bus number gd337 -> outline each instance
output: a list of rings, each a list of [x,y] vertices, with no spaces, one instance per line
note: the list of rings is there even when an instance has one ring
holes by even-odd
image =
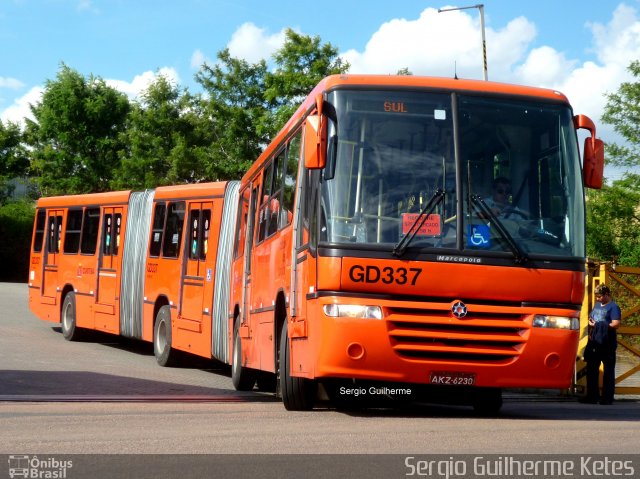
[[[380,282],[387,284],[409,285],[414,286],[422,272],[422,268],[406,268],[402,267],[396,268],[389,267],[365,266],[355,265],[350,268],[349,273],[349,279],[355,283],[376,283]]]

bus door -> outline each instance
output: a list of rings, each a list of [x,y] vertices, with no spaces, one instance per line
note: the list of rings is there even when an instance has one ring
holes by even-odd
[[[247,219],[247,223],[245,243],[244,281],[243,290],[242,307],[243,319],[245,324],[249,321],[252,302],[251,297],[252,290],[251,286],[253,249],[254,241],[256,216],[258,195],[258,190],[259,186],[254,186],[252,190]]]
[[[45,209],[38,209],[36,215],[34,236],[30,262],[29,285],[35,292],[37,290],[41,297],[42,294],[43,268],[43,258],[47,247],[43,245],[46,234],[46,226],[47,214]]]
[[[314,186],[313,172],[304,170],[301,164],[301,186],[296,205],[296,212],[294,222],[294,240],[292,252],[292,286],[290,314],[293,319],[291,337],[307,337],[308,322],[307,317],[307,294],[315,292],[316,262],[312,253],[314,241],[311,235],[314,228],[313,224],[317,203],[317,190]]]
[[[63,210],[50,210],[47,212],[46,231],[47,234],[44,254],[42,302],[46,304],[56,304],[57,293],[60,289],[58,283],[58,272],[61,249],[61,239],[63,216]]]
[[[119,332],[119,321],[118,317],[122,251],[122,207],[103,207],[102,230],[100,249],[100,256],[98,272],[98,281],[95,328],[108,331]]]
[[[189,218],[187,240],[185,245],[186,251],[184,266],[182,272],[180,311],[181,318],[197,322],[192,324],[186,323],[179,324],[197,332],[202,332],[202,321],[203,315],[211,315],[210,306],[212,302],[214,279],[215,251],[216,245],[210,241],[211,223],[213,208],[213,202],[189,203],[188,219]]]

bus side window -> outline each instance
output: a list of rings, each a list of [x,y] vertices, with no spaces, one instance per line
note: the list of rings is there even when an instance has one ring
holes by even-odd
[[[47,245],[47,251],[50,253],[59,253],[60,249],[60,245],[62,224],[62,216],[51,216],[49,219],[49,224],[48,229],[49,229]]]
[[[120,212],[115,214],[104,214],[104,224],[105,224],[103,236],[103,255],[117,256],[120,242],[121,218]]]
[[[197,209],[190,211],[190,218],[189,222],[190,226],[189,241],[190,239],[189,250],[189,259],[194,260],[199,259],[199,252],[200,246],[202,239],[200,234],[201,218],[201,210]]]
[[[92,255],[95,254],[98,236],[99,220],[100,212],[99,208],[87,208],[85,211],[82,227],[81,252],[83,254],[88,254]]]
[[[278,229],[281,205],[283,184],[284,179],[285,159],[285,152],[283,149],[274,160],[274,171],[272,191],[269,203],[270,212],[269,219],[269,223],[267,231],[267,238],[274,234]]]
[[[104,255],[112,255],[112,248],[111,250],[113,235],[113,219],[111,214],[104,214],[104,221],[103,236],[102,245],[103,243],[102,251]]]
[[[179,258],[180,252],[181,238],[184,224],[185,208],[185,202],[173,202],[169,204],[165,228],[162,255],[166,258]]]
[[[283,197],[282,206],[279,223],[279,228],[283,228],[291,223],[294,207],[297,179],[297,174],[300,155],[301,139],[301,130],[290,140],[287,152],[287,165],[285,173]]]
[[[117,256],[118,254],[120,242],[121,225],[122,221],[122,217],[121,213],[114,214],[115,220],[114,218],[115,224],[113,246],[113,255]]]
[[[74,254],[78,253],[80,245],[81,234],[83,213],[82,209],[71,209],[68,211],[65,231],[64,247],[63,248],[65,254]]]
[[[160,255],[165,222],[166,204],[164,203],[156,203],[155,207],[149,251],[149,256],[154,257],[159,257]]]
[[[209,235],[211,219],[211,210],[207,209],[208,210],[202,210],[201,219],[201,238],[199,250],[199,259],[203,261],[205,260],[208,252],[209,240]]]
[[[245,239],[249,207],[250,188],[246,188],[240,195],[239,201],[238,214],[236,226],[235,247],[234,258],[237,259],[244,255]]]
[[[271,189],[273,177],[273,161],[265,169],[262,185],[262,193],[260,197],[260,204],[258,226],[258,232],[257,243],[259,243],[266,238],[269,225],[270,216],[269,209],[269,199],[271,195],[272,189]]]
[[[42,252],[42,245],[45,233],[46,213],[45,209],[41,209],[37,211],[35,231],[33,250],[35,252]]]

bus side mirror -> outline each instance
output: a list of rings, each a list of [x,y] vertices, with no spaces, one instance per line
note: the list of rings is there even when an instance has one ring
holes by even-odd
[[[308,116],[305,123],[304,130],[304,160],[306,169],[321,169],[325,167],[326,163],[327,141],[327,123],[325,118],[322,114],[322,97],[320,94],[316,100],[317,114]]]
[[[590,131],[591,136],[585,139],[583,154],[583,178],[585,186],[589,188],[598,189],[602,188],[603,180],[604,158],[604,144],[602,140],[596,138],[596,130],[595,125],[591,119],[585,115],[577,115],[573,118],[576,129],[582,128]]]
[[[584,146],[583,173],[584,183],[586,187],[596,189],[602,188],[603,182],[604,154],[604,143],[602,140],[595,138],[586,138]]]

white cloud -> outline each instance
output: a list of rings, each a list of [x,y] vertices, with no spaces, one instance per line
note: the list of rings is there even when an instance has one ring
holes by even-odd
[[[631,61],[640,58],[640,22],[637,9],[621,3],[614,11],[608,23],[590,23],[584,26],[592,32],[592,49],[597,60],[581,62],[568,57],[562,51],[548,45],[533,48],[532,44],[537,34],[536,25],[523,16],[510,20],[506,26],[497,28],[485,27],[487,43],[488,75],[490,80],[525,84],[556,89],[566,94],[577,112],[589,115],[599,126],[599,133],[605,141],[619,141],[608,126],[603,126],[600,121],[606,102],[605,94],[617,91],[621,82],[632,80],[626,69]],[[458,77],[482,79],[482,57],[479,15],[472,10],[454,11],[439,13],[434,8],[426,8],[417,19],[394,19],[382,24],[372,36],[363,51],[349,50],[340,55],[350,63],[352,73],[368,73],[391,74],[404,67],[418,75],[453,76],[455,61]]]
[[[21,88],[25,86],[24,85],[20,80],[14,78],[8,77],[1,77],[0,75],[0,88],[5,88],[14,89],[16,90]]]
[[[591,29],[594,40],[593,50],[597,55],[599,61],[604,64],[615,64],[627,66],[633,60],[640,58],[640,23],[637,10],[624,4],[620,4],[613,13],[611,21],[605,25],[597,23],[589,23],[587,26]]]
[[[210,59],[206,57],[200,49],[197,49],[193,52],[190,63],[191,68],[198,69],[204,64],[209,64],[211,63]]]
[[[255,63],[263,59],[268,60],[273,53],[283,45],[285,38],[285,31],[284,29],[277,33],[273,34],[268,34],[266,30],[258,27],[250,21],[242,25],[234,32],[230,41],[227,46],[232,57],[241,58],[251,63]]]
[[[462,11],[452,11],[439,13],[436,9],[426,8],[417,20],[395,19],[385,23],[374,33],[363,51],[349,50],[341,56],[351,64],[351,73],[368,73],[391,74],[402,68],[406,67],[415,74],[442,76],[453,76],[455,69],[460,77],[475,78],[482,78],[483,60],[480,24],[478,16]],[[489,78],[493,75],[492,69],[502,72],[510,69],[522,56],[536,33],[535,26],[523,17],[518,17],[510,22],[505,28],[497,31],[485,27],[486,34]]]
[[[24,95],[16,99],[12,105],[3,111],[0,115],[0,119],[5,123],[9,122],[23,124],[25,117],[32,120],[34,119],[30,109],[30,105],[38,103],[42,96],[44,90],[40,85],[32,88]]]
[[[250,63],[256,63],[263,59],[268,61],[272,55],[283,45],[286,37],[286,29],[274,34],[269,34],[266,29],[260,28],[250,22],[246,22],[236,29],[227,45],[231,56],[235,58],[243,59]],[[204,64],[213,65],[218,60],[211,60],[201,49],[196,49],[191,56],[190,65],[192,69],[198,69]]]
[[[566,59],[564,54],[548,46],[543,46],[530,51],[524,63],[518,66],[515,71],[516,77],[522,82],[538,85],[553,86],[563,81],[566,77],[567,72],[573,70],[577,62]]]
[[[131,82],[113,79],[105,80],[108,85],[127,95],[131,98],[135,98],[152,83],[154,82],[159,75],[163,76],[169,80],[172,84],[180,84],[180,79],[176,70],[171,67],[163,67],[156,72],[148,71],[135,76]]]
[[[110,79],[104,81],[110,86],[127,95],[131,99],[135,98],[144,90],[160,75],[165,76],[172,84],[180,84],[179,76],[174,68],[164,67],[157,72],[147,71],[135,76],[131,82],[120,80]],[[16,99],[13,104],[0,113],[0,119],[4,122],[10,121],[14,123],[23,124],[25,118],[34,119],[31,113],[30,105],[34,105],[40,102],[44,91],[43,86],[37,86],[32,88],[24,95]]]
[[[567,71],[565,78],[552,85],[566,94],[577,112],[587,114],[598,124],[599,134],[605,141],[621,141],[609,125],[603,125],[600,120],[606,104],[605,93],[612,93],[618,90],[621,83],[628,81],[635,81],[627,69],[631,61],[640,59],[640,21],[637,10],[620,3],[613,13],[610,21],[606,24],[596,23],[587,24],[593,35],[593,41],[592,50],[596,52],[597,62],[585,62]]]

